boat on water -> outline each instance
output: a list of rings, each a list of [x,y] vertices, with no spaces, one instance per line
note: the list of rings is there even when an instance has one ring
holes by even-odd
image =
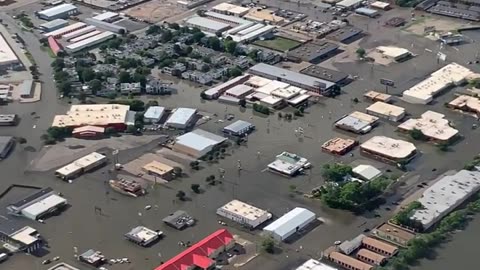
[[[146,192],[144,188],[137,182],[133,180],[119,179],[121,180],[111,180],[109,181],[109,185],[116,191],[125,195],[131,196],[134,197],[138,197],[146,194]]]

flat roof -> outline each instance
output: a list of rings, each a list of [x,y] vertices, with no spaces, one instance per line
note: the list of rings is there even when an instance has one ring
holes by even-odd
[[[378,12],[377,10],[364,7],[362,7],[355,9],[355,12],[361,14],[372,16],[372,15],[376,15]]]
[[[96,28],[96,26],[90,25],[85,27],[84,27],[69,33],[63,35],[62,37],[66,39],[74,38],[75,37],[80,36],[83,34],[85,34],[94,31]]]
[[[183,125],[187,124],[196,113],[198,109],[188,108],[184,108],[180,107],[175,110],[166,121],[166,124],[174,124]]]
[[[319,58],[323,57],[337,50],[339,47],[338,45],[330,42],[310,42],[302,45],[288,52],[288,56],[294,57],[302,60],[308,62],[314,61]]]
[[[374,252],[367,249],[362,248],[357,252],[357,256],[361,256],[369,259],[373,261],[377,264],[380,264],[386,260],[386,257],[380,254]]]
[[[285,88],[278,88],[272,91],[271,94],[273,96],[285,99],[290,99],[296,96],[304,90],[298,87],[294,86],[289,86]]]
[[[371,180],[382,175],[382,172],[376,168],[374,166],[361,164],[353,168],[353,173],[358,175],[368,180]]]
[[[270,80],[270,82],[254,90],[257,92],[262,93],[268,95],[270,95],[274,90],[282,88],[287,88],[285,87],[291,86],[287,83],[274,80]]]
[[[244,18],[253,20],[258,21],[267,21],[275,24],[284,22],[284,18],[276,15],[273,11],[268,9],[264,9],[258,10],[258,8],[253,8],[249,10],[249,11],[244,17]]]
[[[154,161],[151,162],[143,166],[142,168],[147,171],[152,172],[159,175],[163,175],[172,171],[173,171],[174,168],[168,165],[154,160]]]
[[[198,151],[202,151],[207,148],[221,143],[227,139],[218,135],[199,129],[184,134],[176,138],[176,144],[180,144],[196,150]]]
[[[296,270],[338,270],[338,269],[322,263],[314,259],[310,259],[308,260],[300,266],[295,269]]]
[[[207,18],[198,16],[194,16],[186,20],[186,23],[197,26],[201,28],[212,30],[215,32],[218,32],[230,27],[230,25],[225,23],[214,20]]]
[[[337,153],[342,152],[346,149],[350,148],[356,144],[356,141],[351,139],[345,139],[337,137],[331,139],[327,141],[322,145],[322,149],[326,150],[333,153]]]
[[[411,54],[412,53],[408,50],[403,48],[392,46],[379,46],[375,48],[384,55],[388,57],[395,58],[401,57],[405,55]]]
[[[241,96],[246,94],[252,91],[254,89],[251,87],[246,85],[240,84],[239,84],[227,90],[225,93],[228,94],[232,95],[238,97],[236,96]]]
[[[323,88],[327,89],[333,86],[334,83],[296,72],[274,66],[263,63],[260,63],[250,68],[249,72],[255,72],[269,76],[280,78],[283,80],[290,81],[297,83],[301,85],[306,85],[310,87],[317,88]]]
[[[138,226],[130,230],[126,235],[129,238],[135,239],[135,240],[143,242],[148,242],[159,237],[159,233],[146,227],[142,226]]]
[[[267,226],[262,230],[272,232],[280,236],[284,236],[293,231],[298,227],[303,225],[304,227],[306,221],[315,219],[316,215],[311,211],[307,209],[299,207],[296,207]]]
[[[215,12],[207,11],[206,13],[205,11],[205,16],[215,18],[217,19],[226,21],[230,23],[241,24],[250,24],[251,22],[247,20],[238,17],[227,15],[222,14]]]
[[[370,6],[384,9],[385,8],[389,7],[390,5],[391,4],[384,2],[380,1],[376,1],[372,3],[371,2]]]
[[[363,32],[362,31],[362,30],[358,28],[351,26],[347,27],[345,27],[337,30],[332,33],[328,34],[327,37],[328,38],[335,41],[342,42],[346,41],[351,38]]]
[[[272,105],[272,106],[277,104],[282,101],[282,98],[277,97],[273,96],[269,96],[262,98],[260,101],[267,104]]]
[[[419,99],[423,103],[429,103],[433,98],[437,94],[447,87],[451,86],[453,84],[458,84],[465,80],[469,76],[473,75],[473,72],[469,69],[456,63],[450,63],[431,74],[428,78],[424,80],[407,90],[403,92],[403,96],[406,97],[407,102],[419,103],[414,101]]]
[[[67,200],[55,194],[51,194],[51,195],[23,209],[22,208],[22,213],[26,213],[33,216],[38,216],[59,205],[66,204]]]
[[[91,18],[102,21],[119,16],[119,14],[114,12],[107,11],[107,12],[102,13]]]
[[[73,174],[71,173],[76,173],[77,171],[90,166],[100,161],[105,160],[106,160],[106,156],[103,155],[96,152],[93,152],[83,157],[78,159],[71,163],[57,170],[56,173],[66,176]]]
[[[68,44],[67,49],[71,50],[75,50],[82,47],[86,47],[91,45],[95,45],[98,41],[99,42],[115,36],[114,32],[106,31],[104,32],[99,34],[77,42],[69,45]]]
[[[229,124],[228,126],[224,127],[224,130],[226,130],[234,132],[240,132],[246,129],[250,129],[250,128],[254,127],[254,125],[246,121],[240,120],[238,120],[233,123]]]
[[[346,73],[335,70],[330,69],[316,65],[310,65],[310,66],[302,70],[301,69],[301,73],[314,77],[318,78],[335,83],[338,83],[346,79],[349,75]]]
[[[339,6],[346,7],[348,8],[353,6],[356,5],[360,4],[363,1],[361,0],[344,0],[339,2],[335,5]]]
[[[38,14],[45,16],[50,17],[63,13],[69,12],[77,9],[77,7],[75,5],[67,3],[65,3],[42,11],[39,11]]]
[[[101,33],[102,33],[102,31],[96,30],[91,32],[90,32],[86,34],[73,38],[69,41],[72,43],[75,43],[80,41],[97,35]]]
[[[261,209],[243,202],[238,200],[233,200],[219,208],[219,210],[221,209],[227,212],[235,213],[236,214],[242,216],[242,218],[252,221],[254,221],[260,218],[262,218],[266,216],[271,215],[268,211]]]
[[[292,105],[297,105],[304,101],[309,99],[312,96],[308,94],[301,94],[293,98],[288,100],[287,102]]]
[[[362,239],[362,243],[376,248],[383,251],[387,253],[393,254],[398,251],[398,247],[395,246],[387,243],[383,241],[378,240],[374,238],[366,236]]]
[[[255,88],[258,88],[266,85],[272,82],[272,80],[262,77],[254,75],[253,75],[244,83],[248,85],[249,85]]]
[[[461,110],[472,111],[476,113],[480,113],[480,99],[471,96],[465,95],[461,95],[456,98],[450,102],[449,101],[449,105]]]
[[[95,104],[91,105],[72,105],[69,111],[64,115],[56,115],[51,126],[66,127],[73,127],[89,125],[98,126],[103,126],[111,124],[125,123],[127,118],[127,113],[129,110],[130,106],[118,104]]]
[[[392,98],[392,95],[387,94],[378,92],[373,90],[364,94],[364,97],[374,100],[376,100],[386,102],[388,103]]]
[[[4,37],[3,34],[0,34],[0,65],[5,65],[14,63],[18,61],[18,59],[16,55]]]
[[[412,118],[402,123],[397,127],[400,129],[410,131],[410,130],[417,129],[421,131],[426,136],[433,139],[445,141],[450,139],[457,135],[459,131],[451,127],[448,120],[445,119],[445,115],[435,112],[431,111],[427,111],[422,114],[420,118],[416,119]]]
[[[144,114],[144,117],[147,118],[156,119],[160,119],[162,116],[165,110],[165,108],[160,106],[150,106],[146,111]]]
[[[246,12],[251,9],[249,8],[240,6],[228,3],[221,3],[211,8],[214,10],[222,11],[225,12],[229,12],[235,14],[241,14]]]
[[[405,109],[402,107],[397,106],[380,101],[378,101],[366,108],[367,112],[374,112],[382,115],[399,117],[405,114]]]
[[[210,95],[214,95],[225,89],[230,87],[240,82],[245,79],[245,78],[251,76],[247,74],[240,76],[232,79],[224,83],[222,83],[216,86],[205,91],[205,94]]]
[[[57,19],[41,24],[40,27],[46,28],[50,28],[60,26],[67,25],[68,23],[68,21],[63,19]]]
[[[350,116],[359,119],[359,120],[364,121],[370,124],[372,124],[379,120],[379,118],[375,116],[370,115],[362,112],[356,111],[353,112],[348,115]]]
[[[17,116],[16,114],[0,114],[0,123],[5,122],[7,123],[15,121],[15,120]]]
[[[9,235],[11,238],[21,242],[22,243],[26,245],[29,245],[39,240],[39,239],[31,234],[37,234],[37,230],[29,226],[25,226],[19,230]]]
[[[343,254],[335,251],[334,251],[329,254],[329,258],[330,258],[339,262],[345,263],[345,264],[353,266],[357,269],[364,270],[369,270],[373,269],[373,266]]]
[[[44,36],[55,36],[62,35],[65,33],[73,31],[82,27],[86,27],[87,26],[85,23],[81,22],[77,22],[77,23],[72,24],[59,29],[55,30],[51,32],[45,33]]]
[[[272,31],[276,28],[275,26],[271,25],[266,25],[260,28],[249,32],[242,36],[238,35],[231,35],[231,37],[234,41],[239,42],[252,40],[259,37],[271,32]]]
[[[435,223],[442,217],[455,209],[459,205],[479,190],[480,190],[480,171],[475,171],[461,170],[454,174],[445,176],[424,190],[421,198],[417,200],[423,205],[422,209],[415,210],[411,218],[417,220],[422,223],[424,229],[427,229]]]
[[[413,153],[416,151],[415,145],[409,142],[401,140],[391,138],[384,136],[374,136],[359,146],[363,149],[394,158],[400,159],[409,157]]]
[[[367,132],[371,129],[373,124],[378,121],[379,117],[369,115],[361,112],[355,111],[350,114],[343,117],[337,121],[335,122],[335,126],[339,127],[340,128],[344,128],[346,127],[356,132],[364,131]]]
[[[80,127],[73,129],[72,133],[75,134],[75,133],[90,132],[104,133],[105,132],[105,128],[104,127],[92,126],[84,126]]]
[[[393,236],[398,237],[406,241],[408,241],[414,238],[415,238],[416,234],[396,226],[393,226],[387,223],[383,223],[383,224],[376,228],[375,230],[377,230]]]

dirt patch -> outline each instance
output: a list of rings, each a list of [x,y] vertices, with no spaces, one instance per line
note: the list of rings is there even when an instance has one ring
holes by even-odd
[[[410,24],[405,27],[404,30],[412,33],[421,36],[425,35],[424,31],[426,27],[435,27],[435,30],[439,32],[446,32],[455,31],[460,28],[466,27],[471,25],[465,22],[442,18],[425,16],[425,17],[418,18]]]
[[[135,6],[125,10],[125,13],[129,15],[138,19],[143,20],[150,22],[158,22],[167,19],[167,18],[181,14],[185,10],[178,6],[175,0],[151,0],[151,1]]]

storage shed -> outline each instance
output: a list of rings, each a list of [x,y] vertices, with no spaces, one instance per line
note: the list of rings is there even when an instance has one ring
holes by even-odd
[[[281,241],[285,240],[296,232],[304,228],[317,218],[315,214],[307,209],[298,207],[292,210],[264,228],[264,231],[268,233],[276,240]]]

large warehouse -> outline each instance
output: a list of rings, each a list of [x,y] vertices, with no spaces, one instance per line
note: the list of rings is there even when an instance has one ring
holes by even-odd
[[[283,241],[297,232],[308,226],[310,223],[314,221],[316,217],[315,213],[312,212],[304,208],[297,207],[292,210],[264,228],[264,231],[270,234],[275,240],[279,241]]]
[[[175,143],[172,147],[173,150],[180,152],[193,157],[200,158],[208,153],[213,150],[213,147],[222,143],[227,139],[218,135],[199,129],[193,131],[182,135],[176,138]]]
[[[65,115],[56,115],[51,126],[58,127],[70,127],[75,128],[77,127],[88,126],[113,127],[120,131],[125,129],[128,123],[134,122],[134,114],[136,113],[130,111],[130,106],[118,104],[92,104],[88,105],[72,105],[69,111],[67,111]]]
[[[16,55],[4,37],[0,32],[0,67],[5,68],[19,63],[19,61]]]
[[[196,109],[188,108],[176,108],[170,116],[165,123],[165,126],[180,129],[184,129],[188,127],[193,121],[195,117],[197,111]]]
[[[70,17],[70,16],[78,14],[78,10],[76,6],[72,4],[65,3],[39,12],[37,14],[39,18],[50,21],[50,20],[59,19],[65,19]]]
[[[103,155],[96,152],[92,152],[92,153],[81,158],[76,160],[73,162],[59,169],[55,173],[55,175],[63,180],[68,180],[101,166],[107,162],[107,157]]]
[[[15,203],[8,205],[7,208],[8,213],[13,215],[22,216],[34,220],[36,220],[54,211],[63,207],[67,205],[67,200],[62,197],[57,195],[51,188],[44,188],[30,195]]]
[[[409,142],[395,139],[384,136],[374,136],[367,141],[360,145],[361,151],[364,153],[370,154],[379,159],[390,162],[407,162],[412,159],[416,153],[416,149],[415,145]]]
[[[216,213],[220,216],[224,217],[240,224],[247,227],[251,228],[255,228],[266,221],[272,218],[272,214],[266,211],[238,200],[233,200],[217,209]]]
[[[67,52],[72,53],[74,53],[82,50],[88,48],[92,47],[112,38],[116,36],[114,33],[107,31],[88,38],[75,43],[69,45],[65,47]]]

